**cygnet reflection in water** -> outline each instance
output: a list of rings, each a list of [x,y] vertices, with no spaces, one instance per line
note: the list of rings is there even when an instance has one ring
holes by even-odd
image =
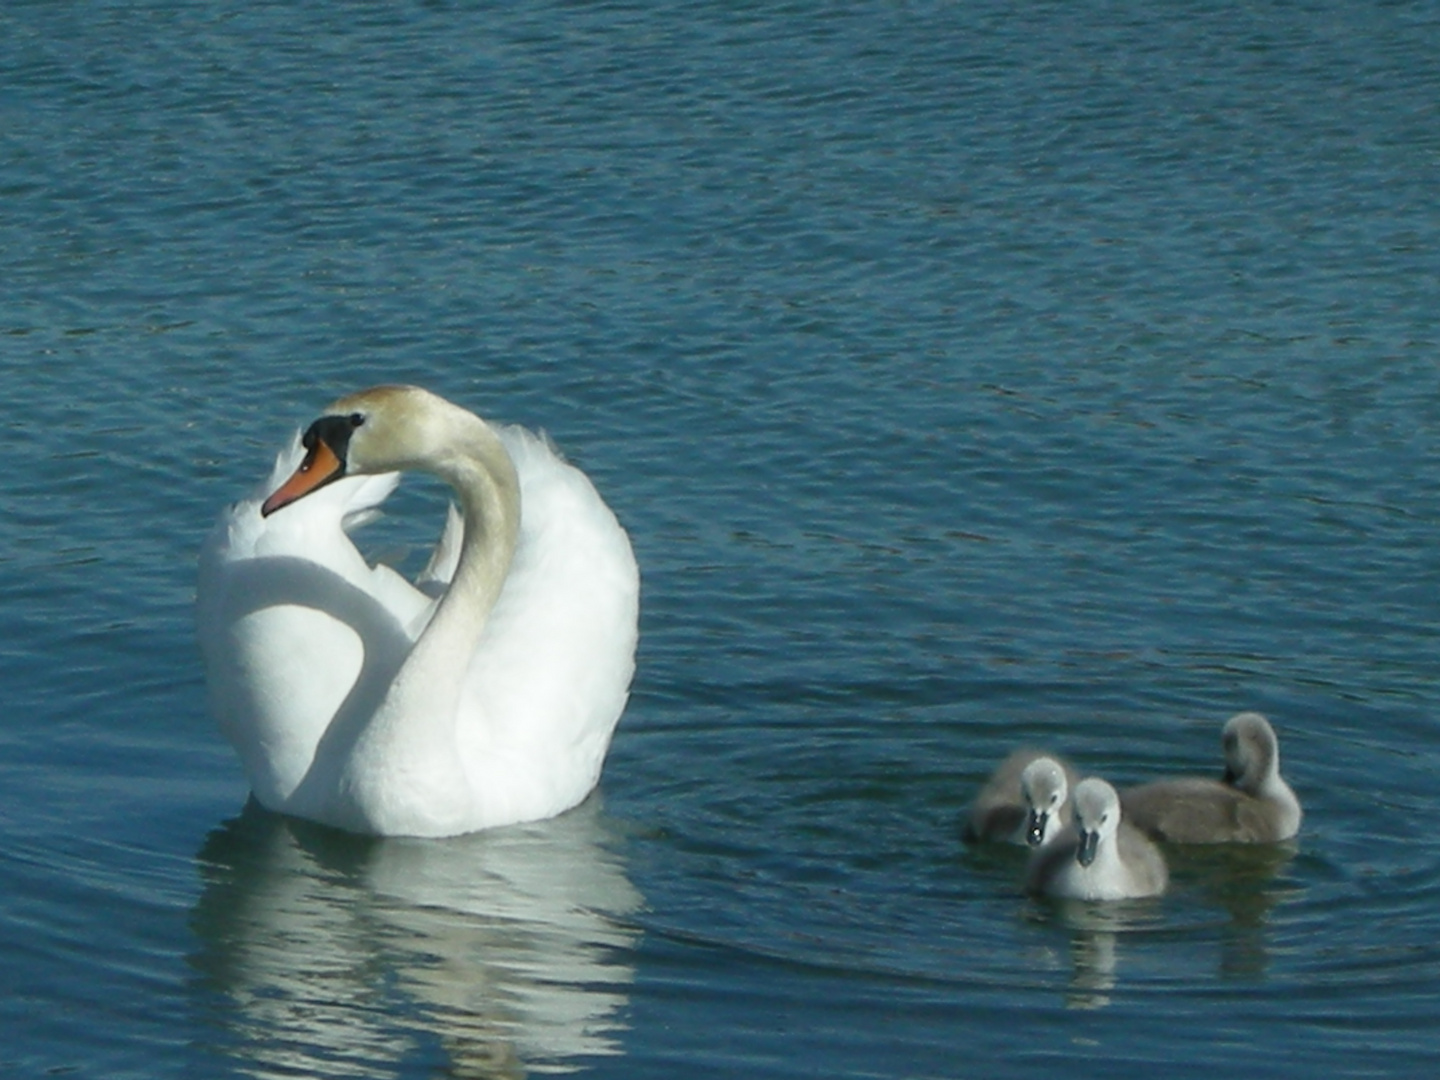
[[[1033,749],[1021,749],[1012,753],[995,770],[977,795],[962,832],[963,839],[968,843],[991,841],[1040,846],[1054,839],[1070,821],[1068,793],[1077,779],[1072,768],[1056,755]]]
[[[1280,774],[1278,740],[1266,717],[1250,711],[1231,717],[1221,732],[1226,774],[1222,780],[1199,777],[1183,777],[1153,782],[1123,790],[1120,796],[1126,820],[1156,840],[1187,844],[1238,843],[1271,843],[1291,839],[1298,833],[1303,813],[1296,795]]]

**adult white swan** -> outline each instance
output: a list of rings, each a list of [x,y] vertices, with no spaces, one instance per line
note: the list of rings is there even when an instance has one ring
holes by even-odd
[[[595,786],[633,674],[638,612],[638,571],[626,534],[583,473],[562,461],[545,441],[521,429],[495,427],[436,395],[415,387],[379,387],[340,399],[278,459],[264,499],[249,498],[229,509],[203,547],[197,593],[197,625],[214,712],[243,763],[256,798],[267,808],[363,833],[439,837],[552,816],[580,803]],[[345,531],[372,516],[406,469],[432,472],[453,487],[459,502],[417,588],[385,565],[368,566]]]

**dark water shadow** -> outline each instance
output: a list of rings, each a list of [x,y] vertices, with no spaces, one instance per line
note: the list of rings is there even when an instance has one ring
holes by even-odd
[[[417,1064],[450,1077],[517,1077],[536,1071],[570,1071],[588,1058],[618,1054],[634,969],[629,958],[638,935],[625,917],[643,904],[609,843],[612,839],[594,799],[560,818],[442,841],[361,838],[273,814],[254,804],[210,834],[196,857],[204,888],[190,920],[199,943],[191,958],[193,1002],[212,1035],[208,1048],[247,1076],[385,1077],[414,1072]]]
[[[1264,979],[1270,964],[1269,925],[1271,912],[1278,903],[1295,894],[1295,889],[1278,884],[1298,851],[1293,843],[1244,845],[1171,845],[1165,851],[1177,887],[1196,890],[1206,903],[1219,909],[1229,916],[1220,931],[1218,974],[1225,980],[1258,981]]]

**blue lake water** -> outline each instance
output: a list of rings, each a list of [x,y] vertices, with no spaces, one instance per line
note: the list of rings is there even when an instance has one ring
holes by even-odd
[[[0,532],[0,1075],[26,1076],[983,1076],[1431,1076],[1440,1059],[1440,836],[1435,833],[1440,697],[1440,10],[1432,3],[792,3],[786,4],[20,3],[0,8],[0,361],[4,392]],[[222,506],[260,482],[281,442],[338,394],[381,381],[417,381],[489,417],[544,429],[593,479],[631,533],[644,578],[639,671],[596,798],[556,821],[443,842],[364,841],[247,809],[244,777],[209,717],[192,624],[196,550]],[[1242,708],[1270,715],[1308,818],[1293,848],[1172,854],[1173,889],[1153,904],[1067,909],[1020,896],[1021,855],[962,846],[958,822],[986,771],[1017,742],[1045,742],[1117,782],[1218,767],[1219,724]],[[370,550],[413,566],[440,525],[444,491],[415,481],[364,536]]]

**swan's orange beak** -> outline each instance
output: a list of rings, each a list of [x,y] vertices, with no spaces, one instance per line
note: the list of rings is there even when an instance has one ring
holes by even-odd
[[[311,443],[304,459],[294,474],[263,502],[260,511],[263,516],[268,516],[275,511],[294,502],[332,480],[337,479],[344,474],[344,463],[323,439],[316,437]]]

